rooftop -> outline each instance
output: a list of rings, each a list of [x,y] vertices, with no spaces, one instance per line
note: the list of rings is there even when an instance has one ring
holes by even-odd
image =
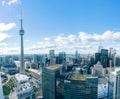
[[[60,64],[54,64],[56,65],[52,65],[45,68],[52,70],[56,70],[61,67],[63,66]]]
[[[18,83],[20,83],[25,82],[29,80],[29,77],[26,75],[20,74],[16,74],[15,77],[17,79]]]
[[[28,83],[21,84],[18,88],[17,94],[19,94],[28,93],[28,92],[32,91],[32,87],[31,87],[30,83],[26,82]]]
[[[8,68],[15,68],[17,66],[14,64],[4,64],[3,67]]]
[[[103,84],[103,85],[108,83],[108,82],[107,78],[99,78],[98,80],[98,84]]]
[[[119,73],[120,75],[120,67],[117,67],[113,69],[115,70],[110,72],[113,74],[116,75]]]
[[[20,67],[20,61],[14,61],[15,65],[18,67]]]
[[[38,70],[30,68],[29,71],[33,72],[39,75],[41,74],[41,70]]]
[[[85,80],[87,76],[88,77],[92,77],[92,75],[84,74],[85,75],[76,74],[72,74],[70,77],[70,79],[75,80]]]

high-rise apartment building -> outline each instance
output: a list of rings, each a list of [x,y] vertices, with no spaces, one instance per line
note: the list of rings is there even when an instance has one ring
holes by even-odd
[[[51,65],[53,66],[44,67],[42,71],[42,83],[43,97],[45,99],[63,99],[63,89],[62,85],[63,85],[61,82],[60,78],[62,67],[62,65]]]

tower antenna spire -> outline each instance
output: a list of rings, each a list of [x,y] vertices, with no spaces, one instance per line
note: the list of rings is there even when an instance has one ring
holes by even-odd
[[[20,8],[20,18],[21,26],[21,30],[23,30],[23,26],[22,19],[22,3],[21,1]]]

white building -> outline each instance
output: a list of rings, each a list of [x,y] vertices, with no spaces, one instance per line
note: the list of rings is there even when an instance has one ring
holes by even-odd
[[[26,82],[28,83],[24,83],[18,86],[17,93],[17,95],[18,99],[34,99],[32,98],[33,96],[33,89],[31,85],[29,84],[31,83]]]
[[[120,99],[120,68],[115,68],[114,71],[109,71],[109,95],[110,99]]]
[[[16,91],[17,99],[34,99],[32,98],[33,96],[33,88],[29,81],[29,77],[27,75],[21,74],[16,74],[15,76],[17,83],[16,81],[17,85]]]
[[[25,69],[31,68],[30,67],[31,63],[29,62],[31,61],[25,61]]]
[[[107,99],[108,95],[108,80],[105,78],[99,78],[98,81],[98,99]]]

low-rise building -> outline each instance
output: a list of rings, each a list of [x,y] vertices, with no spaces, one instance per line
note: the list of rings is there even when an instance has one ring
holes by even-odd
[[[32,84],[31,84],[29,79],[30,79],[27,75],[21,74],[17,74],[15,75],[17,87],[16,88],[16,95],[18,99],[34,99],[33,96],[34,98],[34,93]]]
[[[27,82],[27,83],[20,84],[17,89],[17,93],[16,91],[18,99],[34,99],[32,98],[33,96],[33,89],[31,85],[29,85],[31,84]]]
[[[2,71],[9,74],[14,74],[18,72],[18,69],[16,65],[14,64],[4,64],[3,66],[2,64],[1,71]]]

